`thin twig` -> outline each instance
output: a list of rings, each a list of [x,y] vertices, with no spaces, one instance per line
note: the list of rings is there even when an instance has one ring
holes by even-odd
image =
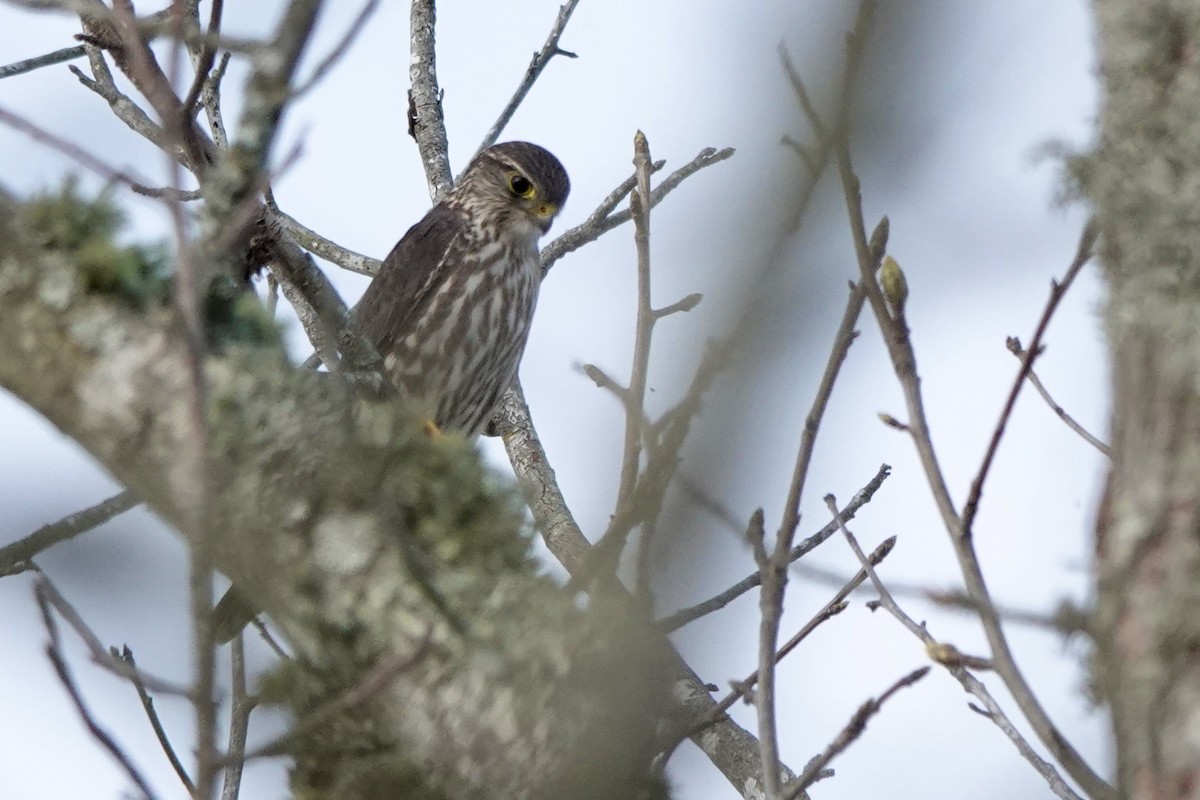
[[[312,74],[296,88],[292,92],[293,100],[305,94],[324,78],[332,68],[348,51],[378,7],[380,0],[366,0],[364,5],[343,36],[331,51],[313,70]]]
[[[489,130],[477,150],[476,155],[494,144],[544,69],[553,58],[559,55],[571,58],[578,58],[575,53],[563,50],[559,46],[559,40],[579,0],[570,0],[560,7],[555,22],[541,50],[534,54],[521,83],[498,118]]]
[[[287,661],[293,658],[276,639],[264,622],[257,616],[251,620],[250,625],[254,627],[260,636],[270,649],[282,660]]]
[[[855,713],[840,733],[818,757],[811,760],[806,766],[802,774],[789,784],[785,796],[785,800],[792,800],[797,797],[809,786],[815,782],[821,770],[846,749],[864,732],[869,719],[880,711],[883,703],[900,690],[912,686],[927,675],[932,667],[924,666],[908,674],[894,683],[877,698],[868,699]]]
[[[652,310],[655,319],[660,319],[678,313],[685,313],[694,309],[703,300],[703,295],[699,293],[692,293],[677,301],[666,306]]]
[[[61,49],[47,54],[0,66],[0,79],[11,77],[22,74],[44,67],[61,63],[85,56],[87,51],[83,45]]]
[[[637,483],[641,465],[644,407],[652,335],[655,322],[651,300],[649,239],[650,233],[650,211],[645,201],[650,195],[650,154],[647,138],[639,130],[634,138],[634,162],[637,179],[637,187],[630,196],[630,207],[634,217],[635,233],[634,237],[637,255],[637,281],[635,337],[629,385],[625,391],[625,429],[622,461],[615,509],[612,516],[614,520],[627,513]],[[639,562],[639,575],[649,566]],[[622,547],[617,544],[615,565]]]
[[[767,553],[761,508],[753,515],[748,537],[762,581],[759,604],[760,614],[758,648],[757,688],[753,697],[757,715],[764,798],[768,800],[781,800],[783,780],[778,772],[779,758],[776,713],[775,650],[782,618],[787,578],[786,550],[783,541],[784,533],[777,534],[774,548]]]
[[[629,389],[619,383],[600,368],[593,364],[584,364],[580,367],[583,372],[597,387],[613,394],[621,404],[627,408],[629,404]]]
[[[59,543],[66,541],[101,525],[139,504],[141,499],[130,490],[125,490],[97,504],[69,515],[53,523],[47,524],[19,540],[0,548],[0,576],[12,574],[23,569],[21,565],[40,553]]]
[[[961,663],[942,663],[948,672],[961,684],[966,691],[979,699],[987,710],[987,717],[993,721],[1015,746],[1020,754],[1047,782],[1052,791],[1063,800],[1081,800],[1065,781],[1053,765],[1040,757],[1011,722],[983,684]],[[856,539],[841,520],[834,495],[826,495],[826,505],[839,522],[839,527],[880,597],[880,605],[919,639],[925,646],[927,653],[935,652],[943,643],[938,642],[923,624],[919,624],[904,612],[879,577],[870,561],[864,554]]]
[[[256,698],[248,694],[245,662],[243,633],[239,631],[231,643],[231,664],[232,702],[227,751],[228,761],[225,768],[221,796],[221,800],[238,800],[245,761],[246,743],[250,716],[257,703]]]
[[[768,800],[779,800],[783,795],[776,764],[778,756],[775,738],[774,654],[784,601],[790,552],[799,524],[799,507],[820,424],[845,357],[856,335],[854,328],[863,304],[863,282],[873,279],[874,268],[853,287],[826,366],[806,419],[782,517],[771,553],[756,557],[763,578],[760,597],[759,672],[760,689],[756,695],[763,763],[764,794]],[[848,40],[859,44],[848,48],[841,95],[844,106],[849,106],[867,31],[874,7],[873,3],[864,3]],[[874,255],[877,264],[883,253],[885,241]],[[887,225],[884,221],[877,229],[886,238]],[[823,136],[823,130],[817,122],[817,133]]]
[[[94,719],[86,706],[62,655],[58,629],[51,611],[51,604],[42,590],[49,583],[41,578],[35,586],[35,593],[45,628],[50,639],[45,651],[77,711],[89,732],[114,759],[147,800],[156,797],[145,778],[112,736]]]
[[[845,582],[839,591],[790,639],[777,651],[775,658],[776,664],[791,652],[822,623],[845,610],[845,601],[868,577],[865,571],[860,569],[855,575]],[[756,670],[745,679],[734,683],[734,689],[718,702],[710,718],[697,721],[695,730],[700,729],[733,706],[738,699],[748,696],[758,680],[759,672]],[[891,537],[879,545],[870,557],[871,564],[876,565],[882,562],[893,549],[896,538]]]
[[[157,739],[174,771],[190,794],[195,793],[195,786],[182,762],[179,758],[164,728],[155,708],[153,698],[140,678],[133,652],[128,646],[124,646],[119,654],[114,646],[111,651],[114,656],[120,659],[131,668],[131,680],[137,692],[144,710]]]
[[[0,122],[61,153],[109,180],[118,182],[126,185],[136,192],[145,196],[167,196],[174,200],[175,195],[169,190],[165,191],[154,188],[127,172],[110,165],[98,157],[85,150],[77,144],[62,138],[40,127],[17,114],[0,107]]]
[[[880,596],[881,605],[892,614],[912,633],[928,645],[936,642],[925,628],[903,612],[879,577],[870,559],[865,555],[856,539],[841,519],[834,494],[827,494],[824,499],[828,510],[838,522],[838,526]]]
[[[630,502],[618,509],[591,554],[589,564],[572,575],[571,585],[588,586],[596,577],[613,575],[625,542],[631,531],[638,526],[654,525],[663,507],[663,499],[677,471],[681,452],[691,428],[702,407],[703,400],[719,374],[730,362],[737,347],[749,329],[750,313],[743,313],[734,331],[724,338],[711,341],[682,399],[655,422],[643,427],[648,431],[646,464]]]
[[[543,277],[547,274],[555,262],[564,256],[597,239],[605,233],[632,219],[632,212],[629,208],[601,215],[600,211],[616,195],[614,206],[624,195],[630,192],[636,180],[636,175],[609,195],[593,215],[582,224],[563,233],[541,250],[541,258]],[[653,208],[686,179],[700,170],[730,158],[735,152],[733,148],[725,148],[719,151],[713,148],[705,148],[692,160],[661,181],[650,194],[649,208]],[[624,187],[624,193],[617,194]]]
[[[1031,365],[1027,377],[1050,408],[1069,428],[1104,455],[1111,458],[1111,451],[1108,445],[1089,432],[1058,404],[1050,394]],[[1022,347],[1019,339],[1015,337],[1007,337],[1006,346],[1022,363],[1026,356],[1026,352]]]
[[[205,374],[206,328],[201,299],[205,290],[198,260],[180,202],[168,203],[175,239],[176,263],[172,298],[183,328],[188,378],[186,421],[189,442],[179,456],[193,489],[189,506],[184,509],[184,526],[194,535],[188,561],[189,612],[192,636],[194,734],[196,765],[192,796],[198,800],[208,800],[216,790],[216,756],[215,643],[212,624],[214,559],[209,534],[212,481],[207,457],[209,441],[207,379]],[[182,105],[172,91],[170,100],[149,98],[158,110],[168,136],[183,145],[188,139],[187,130],[193,127],[190,106]],[[168,62],[167,89],[177,83],[181,69],[183,42],[176,38]],[[137,69],[148,74],[158,69],[151,51],[132,44],[127,36],[127,49],[134,50]],[[167,153],[166,159],[172,187],[178,190],[183,172],[178,160]],[[124,0],[116,0],[113,11],[132,16],[132,4]],[[173,3],[176,23],[183,25],[182,3]],[[205,238],[210,241],[220,233],[210,225]],[[193,90],[199,95],[200,77],[193,81]],[[170,115],[172,106],[177,105],[178,118]]]
[[[1040,352],[1042,338],[1059,304],[1081,270],[1091,258],[1099,230],[1097,222],[1094,217],[1088,220],[1080,237],[1075,256],[1061,282],[1052,282],[1050,296],[1037,325],[1028,350],[1021,360],[1021,365],[1009,393],[980,468],[971,485],[971,489],[963,509],[960,536],[970,539],[972,532],[972,527],[987,476],[1019,394],[1031,369],[1034,360]]]
[[[210,13],[206,38],[191,46],[195,59],[195,72],[192,83],[181,105],[184,112],[190,118],[209,76],[215,60],[216,47],[212,40],[220,35],[220,29],[223,12],[223,0],[211,0]]]
[[[871,247],[866,238],[859,182],[850,160],[848,138],[844,136],[838,141],[838,163],[853,239],[863,282],[903,392],[909,419],[907,424],[933,497],[952,543],[968,593],[977,605],[981,622],[988,640],[996,670],[1039,738],[1068,773],[1093,800],[1116,800],[1115,790],[1095,772],[1052,721],[1020,670],[1006,638],[998,612],[990,594],[967,527],[955,508],[935,451],[921,393],[915,355],[904,319],[891,314],[879,286],[874,279]],[[1090,224],[1082,236],[1073,267],[1084,260],[1094,238]],[[975,483],[980,490],[991,458],[989,454]],[[1009,402],[1015,402],[1015,392],[1024,381],[1025,369],[1023,364]],[[1056,287],[1048,307],[1052,310],[1062,296]],[[993,454],[998,442],[994,436],[988,452]],[[1043,330],[1049,319],[1044,315],[1038,330]],[[1005,411],[997,435],[1001,432],[1008,415]],[[1041,336],[1030,348],[1035,353]],[[979,495],[973,487],[976,506]]]
[[[756,571],[730,587],[705,601],[673,613],[659,620],[658,625],[667,632],[673,631],[699,618],[722,608],[737,598],[761,584],[761,574]],[[841,519],[847,521],[853,519],[858,510],[870,501],[876,492],[891,473],[891,466],[884,464],[870,481],[855,494],[842,513]],[[793,562],[814,549],[838,531],[838,520],[833,520],[794,547],[789,555],[789,561]]]
[[[132,668],[103,645],[75,608],[59,591],[49,578],[39,572],[38,586],[39,596],[55,609],[60,617],[73,629],[88,650],[91,658],[94,663],[122,679],[138,682],[156,692],[187,698],[191,695],[190,690],[183,686]]]

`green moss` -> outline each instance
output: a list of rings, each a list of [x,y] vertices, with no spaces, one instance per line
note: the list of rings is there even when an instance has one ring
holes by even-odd
[[[262,679],[258,692],[262,701],[289,709],[297,718],[287,747],[296,760],[291,775],[291,789],[296,800],[372,800],[376,798],[395,800],[441,800],[445,795],[429,785],[425,769],[408,761],[394,740],[363,707],[344,707],[345,699],[361,680],[363,667],[327,667],[318,672],[295,661],[283,663]]]
[[[126,224],[125,214],[113,203],[112,190],[106,189],[91,199],[81,196],[76,178],[67,179],[59,190],[35,196],[21,206],[18,223],[36,245],[47,250],[66,254],[81,274],[85,291],[118,297],[139,308],[168,297],[170,265],[169,251],[165,243],[123,245],[116,240]]]
[[[77,179],[70,177],[58,190],[37,195],[21,206],[19,223],[36,246],[68,256],[82,278],[83,289],[90,293],[116,297],[139,309],[171,301],[173,260],[171,250],[165,242],[149,244],[121,244],[117,237],[126,227],[126,215],[114,202],[112,189],[107,189],[90,198],[81,194]],[[262,304],[246,285],[228,278],[217,278],[205,292],[204,310],[207,345],[218,353],[234,342],[276,347],[281,343],[281,332]]]
[[[455,437],[429,439],[422,436],[413,440],[411,446],[423,450],[419,459],[402,459],[403,474],[396,488],[405,501],[408,526],[418,543],[429,550],[440,562],[453,566],[472,564],[480,566],[488,573],[507,572],[514,569],[533,569],[530,559],[531,535],[522,524],[523,504],[513,485],[501,482],[483,463],[467,444]]]

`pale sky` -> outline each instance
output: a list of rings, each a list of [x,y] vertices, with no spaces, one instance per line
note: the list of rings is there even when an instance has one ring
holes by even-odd
[[[656,2],[583,0],[560,44],[580,57],[553,61],[502,138],[531,140],[555,152],[571,174],[572,195],[550,237],[580,222],[631,170],[632,138],[639,128],[672,170],[707,146],[737,148],[737,156],[692,178],[654,212],[652,236],[655,305],[702,291],[701,307],[660,324],[652,361],[650,410],[670,406],[710,337],[725,332],[746,297],[760,320],[753,349],[719,384],[685,454],[684,472],[742,520],[762,505],[770,531],[779,521],[801,429],[856,270],[838,185],[825,180],[799,233],[783,236],[803,166],[778,140],[809,136],[777,59],[782,40],[826,109],[854,4],[842,2]],[[1060,207],[1061,163],[1039,155],[1050,143],[1087,147],[1098,105],[1089,7],[1081,2],[960,3],[910,0],[886,4],[873,29],[862,77],[855,153],[869,226],[885,212],[891,219],[890,251],[905,268],[911,293],[907,311],[935,438],[955,499],[962,504],[1018,365],[1003,340],[1017,334],[1027,343],[1054,279],[1066,270],[1086,214],[1079,206]],[[387,2],[337,69],[288,113],[278,153],[303,145],[303,155],[275,185],[283,210],[347,247],[381,258],[430,204],[415,146],[404,130],[408,48],[407,3]],[[635,313],[633,229],[622,228],[558,263],[545,285],[521,374],[535,421],[572,510],[588,535],[603,531],[615,497],[623,422],[618,404],[583,376],[577,365],[593,362],[620,379],[628,375]],[[995,464],[975,531],[984,568],[998,601],[1047,613],[1062,599],[1086,600],[1091,521],[1104,461],[1026,390]],[[844,503],[886,461],[895,473],[851,527],[868,550],[891,534],[900,538],[880,575],[906,584],[957,589],[957,567],[908,438],[878,423],[881,410],[903,419],[903,400],[868,312],[826,416],[803,502],[802,537],[824,524],[827,491]],[[992,724],[969,710],[959,684],[936,668],[923,682],[893,698],[813,798],[1044,798],[1052,793]],[[187,681],[185,566],[182,546],[145,511],[134,511],[38,560],[108,644],[128,643],[148,671]],[[6,620],[0,684],[8,700],[0,727],[0,797],[115,798],[129,795],[129,784],[83,729],[42,653],[45,641],[27,575],[0,580],[0,618]],[[926,660],[919,643],[890,618],[863,608],[868,592],[785,661],[779,672],[782,755],[796,771],[833,738],[862,702]],[[438,55],[454,169],[459,171],[509,97],[554,20],[557,1],[498,0],[442,5]],[[18,402],[0,393],[0,505],[4,544],[118,490],[85,454]],[[0,105],[160,182],[164,165],[61,65],[0,82]],[[1107,433],[1108,391],[1096,275],[1089,267],[1071,291],[1050,330],[1038,370],[1059,403],[1101,438]],[[661,612],[702,600],[753,571],[753,558],[739,538],[675,491],[663,516]],[[1011,625],[1015,653],[1053,718],[1100,771],[1110,772],[1105,717],[1087,706],[1083,645]],[[92,667],[77,647],[70,659],[94,712],[135,758],[163,799],[185,796],[155,744],[132,689]],[[758,608],[754,593],[681,632],[676,640],[699,675],[722,686],[754,669]],[[1,5],[0,64],[71,46],[77,21]],[[21,193],[56,184],[74,165],[58,154],[0,127],[4,185]],[[683,746],[670,770],[680,800],[731,800],[738,795],[696,749]],[[986,650],[980,627],[963,616],[902,595],[908,612],[967,653]],[[835,590],[797,574],[791,588],[782,635],[788,638]],[[228,2],[226,32],[246,35],[268,29],[276,3]],[[307,63],[324,56],[360,5],[331,2]],[[251,770],[243,798],[283,797],[284,764],[274,761]],[[130,200],[137,236],[165,236],[168,218],[160,205]],[[813,563],[848,576],[858,567],[844,542],[834,537],[812,556]],[[164,698],[159,707],[184,753],[191,733],[186,707]],[[366,281],[325,265],[349,300]],[[238,71],[230,70],[225,118],[235,121]],[[982,676],[1014,718],[1019,713],[994,677]],[[498,471],[510,472],[498,442],[485,442]],[[251,733],[267,739],[276,728],[265,714]],[[753,710],[738,705],[732,713],[753,730]]]

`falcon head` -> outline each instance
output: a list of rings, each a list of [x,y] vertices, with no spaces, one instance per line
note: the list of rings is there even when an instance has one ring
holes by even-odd
[[[526,142],[508,142],[495,145],[483,151],[470,164],[460,178],[452,194],[468,211],[480,214],[478,218],[496,220],[504,226],[531,227],[536,236],[546,233],[568,196],[570,185],[566,171],[556,157],[542,147]]]

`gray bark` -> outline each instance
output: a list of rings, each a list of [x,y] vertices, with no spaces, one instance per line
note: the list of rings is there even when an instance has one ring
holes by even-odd
[[[1096,0],[1095,5],[1105,94],[1098,149],[1079,166],[1084,187],[1094,204],[1102,236],[1102,258],[1111,294],[1105,316],[1113,354],[1114,410],[1111,477],[1098,521],[1097,684],[1112,709],[1120,795],[1129,798],[1200,798],[1200,1]]]
[[[294,368],[275,347],[232,346],[207,358],[207,491],[200,534],[186,524],[197,497],[193,459],[180,457],[196,444],[187,413],[192,386],[181,326],[167,305],[139,307],[120,297],[91,291],[72,254],[36,248],[22,228],[19,203],[0,198],[0,384],[48,418],[194,543],[206,534],[217,565],[281,625],[299,658],[268,681],[267,696],[295,708],[299,718],[293,788],[305,798],[631,798],[643,794],[657,699],[670,693],[628,619],[602,606],[581,613],[562,591],[534,573],[514,494],[497,488],[469,446],[451,437],[431,441],[417,423],[389,404],[356,400],[338,380]]]

